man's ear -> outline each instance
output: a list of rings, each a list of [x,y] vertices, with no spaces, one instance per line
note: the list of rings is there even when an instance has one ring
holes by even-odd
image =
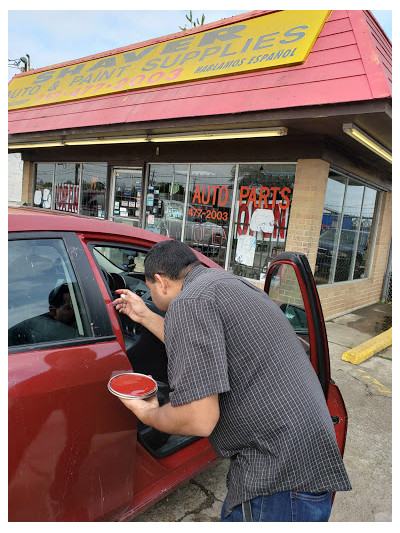
[[[54,318],[56,315],[56,307],[51,305],[50,304],[49,309],[50,316]]]
[[[156,273],[154,276],[155,278],[155,282],[159,284],[159,288],[160,288],[162,293],[165,294],[166,294],[167,291],[169,286],[168,278],[162,275]]]

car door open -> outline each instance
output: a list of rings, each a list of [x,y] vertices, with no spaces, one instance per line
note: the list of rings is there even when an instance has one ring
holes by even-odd
[[[331,379],[330,370],[329,350],[325,325],[322,309],[315,282],[306,255],[296,252],[284,252],[275,258],[271,263],[267,272],[264,290],[281,309],[291,324],[302,343],[313,367],[317,374],[326,398],[327,403],[335,428],[337,441],[341,453],[343,456],[347,429],[347,415],[345,407],[340,391]]]

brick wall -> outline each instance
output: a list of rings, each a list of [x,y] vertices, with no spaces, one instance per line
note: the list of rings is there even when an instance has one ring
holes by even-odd
[[[22,188],[21,195],[21,199],[22,203],[26,203],[31,206],[32,202],[32,197],[33,179],[33,175],[34,165],[32,162],[24,161],[23,171]]]
[[[301,252],[307,255],[312,271],[314,271],[316,260],[324,203],[326,186],[329,173],[329,163],[322,160],[312,160],[298,159],[295,180],[286,245],[286,251],[296,251]]]

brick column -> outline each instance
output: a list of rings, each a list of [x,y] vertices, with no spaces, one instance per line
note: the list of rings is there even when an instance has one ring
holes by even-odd
[[[21,203],[27,203],[28,205],[32,205],[32,192],[33,182],[34,164],[28,161],[24,161],[23,164],[22,188],[21,195]]]
[[[298,159],[293,195],[290,211],[290,218],[286,243],[286,250],[302,252],[307,255],[312,270],[314,273],[324,204],[326,188],[330,165],[326,161],[318,159]]]
[[[376,283],[375,288],[375,298],[379,300],[384,277],[386,272],[388,258],[392,236],[392,192],[385,192],[382,197],[381,210],[378,222],[373,261],[370,276],[371,279]]]

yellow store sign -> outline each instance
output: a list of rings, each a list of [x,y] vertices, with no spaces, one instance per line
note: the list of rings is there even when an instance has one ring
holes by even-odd
[[[228,75],[300,64],[306,60],[329,14],[330,10],[287,10],[273,13],[207,31],[133,50],[42,72],[16,76],[9,84],[8,106],[10,110],[81,99],[108,94]]]

